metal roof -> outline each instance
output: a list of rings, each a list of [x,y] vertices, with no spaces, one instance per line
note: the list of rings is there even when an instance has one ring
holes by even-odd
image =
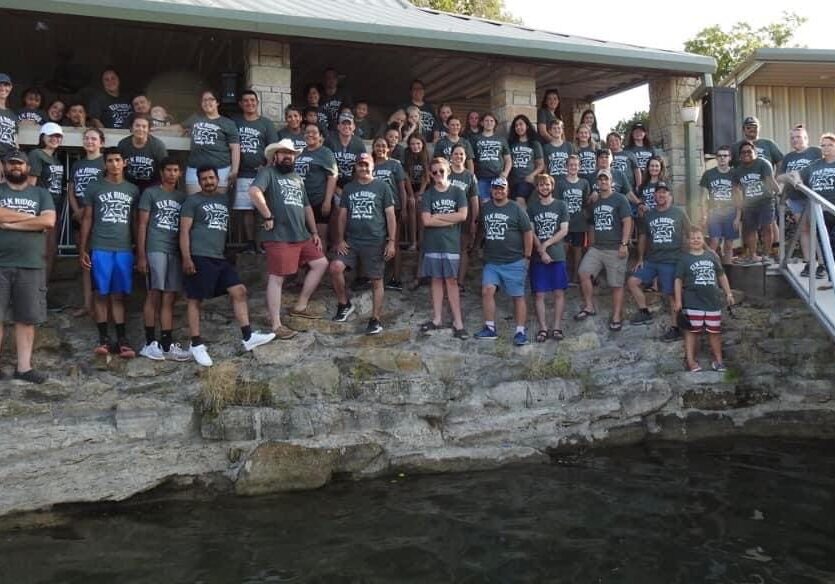
[[[682,52],[648,48],[538,30],[519,25],[496,22],[420,8],[402,0],[321,0],[306,2],[283,0],[33,0],[23,3],[18,0],[0,0],[0,7],[23,11],[73,15],[248,32],[266,36],[272,35],[424,48],[597,65],[667,71],[693,75],[714,72],[715,64],[713,58]]]
[[[835,87],[835,50],[792,48],[762,48],[756,50],[719,83],[724,86],[738,86],[742,84],[799,86],[814,87]]]

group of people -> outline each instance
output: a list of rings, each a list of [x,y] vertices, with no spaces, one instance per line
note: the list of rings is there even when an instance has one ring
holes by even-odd
[[[602,147],[593,111],[584,112],[572,143],[565,138],[557,90],[546,91],[534,125],[525,115],[514,118],[504,139],[493,114],[469,113],[464,124],[446,104],[436,109],[424,101],[424,85],[414,80],[410,98],[376,137],[367,119],[368,103],[350,100],[330,68],[321,84],[306,88],[307,107],[288,106],[281,131],[259,113],[258,93],[246,89],[238,97],[239,116],[222,116],[218,96],[210,90],[200,94],[200,112],[181,123],[192,143],[184,169],[152,134],[164,124],[152,117],[153,105],[144,93],[127,100],[120,94],[118,73],[109,69],[102,75],[103,92],[89,104],[91,126],[84,131],[84,157],[68,171],[69,206],[80,227],[78,252],[85,272],[85,296],[100,336],[94,352],[130,358],[136,354],[127,338],[124,297],[132,292],[134,268],[146,276],[148,292],[143,310],[145,342],[138,354],[153,359],[191,360],[208,367],[213,363],[200,333],[201,304],[206,299],[228,293],[241,330],[243,350],[298,334],[280,320],[284,280],[298,274],[301,290],[290,314],[298,318],[322,318],[308,303],[327,271],[337,300],[335,320],[344,323],[355,310],[346,281],[347,271],[371,282],[373,307],[365,332],[380,334],[385,288],[400,290],[403,249],[420,251],[415,284],[429,283],[433,314],[419,328],[426,333],[444,326],[444,298],[449,306],[454,337],[468,339],[460,302],[472,251],[483,246],[482,299],[484,326],[473,336],[480,340],[497,339],[496,294],[500,289],[513,298],[516,346],[528,343],[526,287],[534,294],[538,341],[562,340],[566,290],[574,282],[581,286],[583,304],[575,320],[596,316],[593,281],[604,269],[614,298],[609,330],[621,331],[625,285],[639,306],[631,324],[649,323],[644,286],[657,286],[668,299],[672,315],[685,314],[689,369],[696,370],[694,334],[710,332],[714,369],[723,369],[719,336],[722,300],[733,302],[720,260],[705,248],[704,227],[693,223],[671,199],[664,160],[650,142],[645,125],[636,123],[625,137],[611,131]],[[63,169],[54,154],[61,147],[62,127],[50,121],[41,126],[41,145],[26,156],[16,148],[17,121],[6,107],[12,80],[0,73],[0,145],[6,180],[0,187],[0,236],[30,250],[26,255],[5,246],[0,258],[4,310],[11,309],[20,336],[17,375],[43,381],[30,364],[32,326],[42,321],[51,251],[38,251],[63,204]],[[759,165],[756,142],[746,141],[724,151],[740,151],[740,170],[728,175],[726,162],[701,182],[707,191],[704,215],[711,246],[731,232],[713,233],[717,224],[726,229],[733,208],[733,226],[756,225],[766,245],[765,211],[746,220],[749,199],[755,200],[751,174],[760,173],[763,193],[773,190],[763,163]],[[226,253],[227,235],[237,214],[251,252],[265,253],[270,333],[251,330],[246,291]],[[190,343],[187,350],[173,339],[173,306],[181,293],[186,297]],[[131,135],[107,149],[99,127],[130,127]],[[627,280],[627,262],[635,240],[637,264]],[[681,334],[675,318],[664,340],[677,340]],[[803,175],[814,184],[822,181],[813,166]],[[547,302],[553,302],[553,317],[548,318]],[[370,154],[362,138],[373,139]],[[800,170],[795,156],[789,170]]]

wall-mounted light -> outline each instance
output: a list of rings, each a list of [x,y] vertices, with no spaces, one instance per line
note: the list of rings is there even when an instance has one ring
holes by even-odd
[[[681,119],[684,124],[697,122],[699,115],[699,105],[688,99],[682,105],[680,111]]]
[[[762,96],[757,99],[757,103],[759,107],[768,108],[770,108],[773,104],[771,99],[767,96]]]

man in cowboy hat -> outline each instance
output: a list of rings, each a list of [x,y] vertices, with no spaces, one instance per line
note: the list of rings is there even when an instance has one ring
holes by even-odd
[[[303,181],[295,172],[295,158],[298,152],[292,140],[286,138],[267,146],[264,152],[269,165],[261,169],[249,189],[250,197],[263,222],[261,237],[267,256],[268,281],[267,286],[267,302],[274,332],[279,339],[287,340],[295,336],[296,332],[281,324],[280,316],[282,287],[285,277],[296,274],[302,265],[310,267],[297,301],[290,314],[301,318],[320,318],[308,307],[309,299],[318,286],[329,264],[324,255],[312,208],[307,197]]]

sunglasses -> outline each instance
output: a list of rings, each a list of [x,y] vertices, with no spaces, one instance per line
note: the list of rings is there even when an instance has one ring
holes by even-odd
[[[430,171],[430,174],[434,176],[444,175],[445,171],[441,169],[437,169],[439,170],[434,170]]]

